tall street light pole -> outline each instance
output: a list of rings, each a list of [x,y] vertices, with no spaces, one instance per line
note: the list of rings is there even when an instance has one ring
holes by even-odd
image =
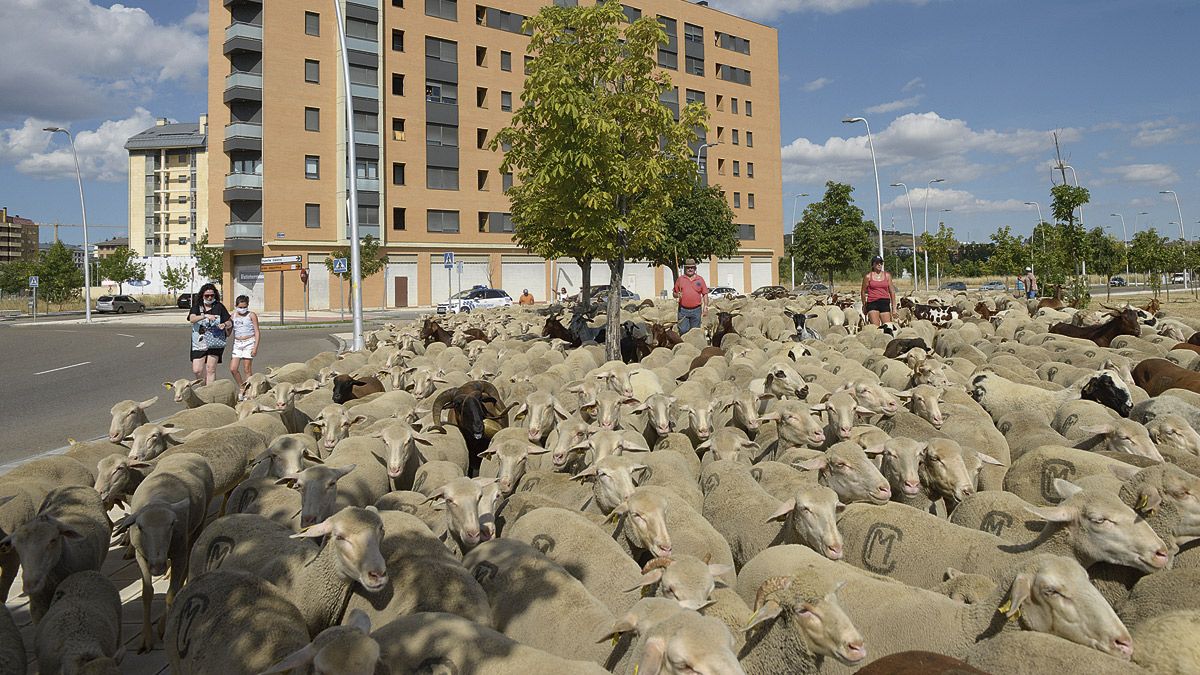
[[[923,234],[928,236],[928,200],[933,184],[944,182],[944,178],[936,178],[929,181],[927,185],[927,190],[925,194],[924,207],[924,215]],[[930,289],[929,285],[928,262],[928,252],[926,247],[923,258],[924,267],[925,287],[927,293]]]
[[[85,308],[85,323],[91,323],[91,300],[90,296],[91,286],[89,240],[88,236],[86,206],[78,156],[73,141],[73,136],[69,130],[59,127],[45,127],[44,131],[52,133],[64,133],[69,141],[74,161],[81,205],[84,258],[84,292],[83,296]]]
[[[1130,274],[1128,255],[1129,242],[1123,214],[1116,213],[1115,213],[1109,215],[1119,217],[1122,225],[1123,240],[1125,246],[1127,262],[1126,276],[1127,278]]]
[[[1187,239],[1184,227],[1184,222],[1182,216],[1179,199],[1177,193],[1173,190],[1164,190],[1159,192],[1159,194],[1168,194],[1174,197],[1177,208],[1177,213],[1179,217],[1178,221],[1181,234],[1181,240],[1186,243]],[[1188,279],[1189,275],[1185,264],[1184,277],[1184,290],[1188,290]]]
[[[877,195],[877,219],[878,241],[878,253],[881,258],[884,254],[882,224],[881,191],[877,164],[869,122],[863,117],[855,117],[843,119],[843,123],[849,124],[861,122],[866,126],[869,147],[871,152]]]
[[[702,171],[701,164],[704,151],[709,148],[713,147],[720,144],[720,141],[713,141],[715,142],[702,144],[697,150],[695,158],[695,162],[697,166],[697,173],[703,173],[707,174],[706,164]]]
[[[354,133],[354,119],[353,98],[351,94],[350,67],[341,7],[339,0],[333,0],[333,4],[341,53],[343,82],[345,93],[345,108],[347,131],[347,175],[349,236],[350,240],[351,297],[353,324],[352,351],[360,351],[364,348],[363,331],[361,266],[358,213],[357,167]]]
[[[910,223],[912,234],[912,240],[913,246],[912,251],[914,292],[917,290],[917,248],[915,226],[915,221],[913,213],[910,194],[907,185],[903,182],[890,183],[890,187],[903,187],[905,191],[907,204],[910,215]]]
[[[1039,203],[1035,201],[1024,202],[1024,205],[1036,207],[1038,214],[1038,221],[1033,234],[1031,234],[1030,244],[1031,250],[1031,269],[1034,267],[1033,262],[1033,255],[1034,243],[1033,239],[1036,232],[1036,227],[1041,225],[1044,221]],[[1046,255],[1046,251],[1045,232],[1043,232],[1043,254]]]
[[[792,249],[794,252],[795,240],[794,228],[797,222],[796,218],[797,202],[799,198],[808,196],[808,193],[799,193],[794,195],[791,225],[792,239]],[[791,261],[791,281],[793,289],[795,289],[795,268],[794,253],[789,253]]]

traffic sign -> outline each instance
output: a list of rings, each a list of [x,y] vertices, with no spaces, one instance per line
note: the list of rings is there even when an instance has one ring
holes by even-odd
[[[443,258],[443,264],[446,269],[453,269],[455,262],[455,254],[452,252],[445,252]]]
[[[461,260],[457,262],[457,273],[461,275],[464,269],[464,264]]]
[[[30,276],[28,284],[28,288],[39,288],[39,276]]]
[[[295,263],[302,263],[302,256],[298,255],[292,255],[290,256],[277,256],[263,257],[260,264],[263,265],[273,265]]]
[[[348,272],[348,260],[345,258],[337,258],[333,260],[333,272],[336,274],[343,274]]]

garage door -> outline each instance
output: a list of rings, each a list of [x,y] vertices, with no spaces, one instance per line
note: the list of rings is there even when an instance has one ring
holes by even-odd
[[[655,267],[647,263],[629,263],[625,266],[623,285],[628,289],[639,295],[642,299],[653,298],[655,290],[655,281],[654,277]]]
[[[524,289],[529,289],[537,302],[544,302],[546,290],[546,266],[543,259],[534,257],[506,257],[502,257],[502,287],[514,300],[518,299]]]
[[[741,295],[749,292],[745,287],[744,276],[743,272],[744,268],[743,262],[741,258],[733,260],[719,260],[717,279],[710,280],[709,287],[731,287],[737,290]]]
[[[249,295],[251,309],[257,311],[263,311],[263,297],[265,276],[260,270],[261,256],[235,256],[233,260],[234,266],[234,292],[223,299],[227,307],[233,308],[235,298],[240,295]]]
[[[391,256],[386,271],[387,307],[394,307],[403,306],[412,307],[417,304],[417,261],[416,256]],[[402,298],[403,302],[397,302],[395,280],[399,277],[407,278],[407,298]]]
[[[322,254],[310,254],[308,258],[309,280],[309,309],[328,310],[330,306],[330,297],[329,288],[330,274],[324,262],[328,255]]]
[[[753,258],[751,264],[751,271],[752,285],[754,289],[764,286],[772,285],[772,271],[773,259],[769,258]]]
[[[440,257],[435,256],[431,263],[431,299],[434,304],[444,301],[453,293],[468,289],[476,285],[487,286],[491,283],[487,256],[477,257],[461,256],[456,259],[464,264],[461,279],[457,269],[451,270],[449,279]],[[451,293],[451,283],[453,289]]]

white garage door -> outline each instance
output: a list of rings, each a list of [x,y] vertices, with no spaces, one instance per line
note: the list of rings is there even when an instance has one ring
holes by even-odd
[[[770,258],[753,258],[751,264],[751,276],[754,289],[772,284],[772,268],[773,260]]]
[[[534,257],[503,257],[502,262],[502,287],[516,302],[524,289],[529,289],[538,303],[546,301],[545,295],[546,281],[546,266],[543,259]]]
[[[388,307],[396,307],[401,305],[396,300],[396,287],[395,278],[402,277],[407,277],[407,296],[404,300],[404,306],[411,307],[417,305],[417,261],[415,256],[390,256],[386,271],[386,290]]]
[[[709,287],[731,287],[737,290],[739,294],[745,294],[749,290],[744,288],[744,265],[741,259],[733,260],[719,260],[717,279],[709,281]]]
[[[655,290],[654,266],[647,263],[627,263],[625,268],[623,285],[628,289],[639,295],[642,299],[653,298]]]
[[[490,284],[490,277],[487,257],[472,257],[462,256],[455,260],[463,262],[463,271],[460,278],[457,268],[451,270],[448,279],[447,272],[442,263],[442,259],[434,255],[435,259],[431,261],[431,299],[434,304],[444,301],[448,298],[452,287],[454,293],[471,288],[476,285],[482,285],[486,286]]]
[[[328,269],[323,262],[328,257],[323,254],[312,254],[308,256],[309,278],[309,308],[316,310],[328,310],[330,306],[329,298],[330,294],[329,290],[330,276]]]
[[[265,276],[260,270],[261,256],[235,256],[233,261],[234,265],[234,283],[233,292],[222,298],[226,307],[233,308],[237,296],[244,295],[249,296],[251,309],[262,312],[264,304],[263,296]]]

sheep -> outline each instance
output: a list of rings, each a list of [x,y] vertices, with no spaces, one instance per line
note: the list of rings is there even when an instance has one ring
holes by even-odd
[[[1200,569],[1175,569],[1143,577],[1133,586],[1129,595],[1118,609],[1118,615],[1125,624],[1136,630],[1140,624],[1157,616],[1176,611],[1192,610],[1200,605],[1200,597],[1197,597],[1197,589],[1200,589]]]
[[[265,450],[252,460],[249,478],[280,478],[289,474],[298,473],[312,463],[322,463],[318,454],[316,441],[308,434],[286,434],[272,441]]]
[[[324,461],[325,466],[331,468],[348,468],[352,471],[338,481],[337,502],[338,507],[347,506],[363,507],[372,504],[391,489],[391,482],[386,464],[386,448],[381,440],[369,437],[351,437],[341,441],[334,450]]]
[[[840,588],[836,586],[822,595],[816,596],[793,587],[793,580],[789,577],[770,579],[757,590],[753,613],[746,630],[752,632],[741,655],[740,662],[748,675],[779,673],[816,673],[822,671],[824,658],[831,657],[843,665],[852,666],[862,662],[868,656],[863,637],[840,604],[836,595]]]
[[[1013,545],[994,535],[961,527],[904,505],[890,504],[879,507],[851,504],[837,522],[846,544],[846,560],[857,567],[878,573],[885,573],[898,580],[923,588],[936,588],[941,582],[942,571],[949,567],[996,578],[1017,561],[1041,553],[1052,553],[1073,557],[1086,567],[1099,562],[1113,563],[1149,573],[1164,569],[1170,561],[1166,545],[1137,514],[1114,495],[1084,489],[1057,478],[1054,489],[1066,497],[1057,507],[1029,508],[1030,514],[1048,522],[1038,540],[1030,545]]]
[[[967,604],[979,604],[994,594],[997,583],[993,578],[982,575],[962,573],[953,568],[947,568],[944,580],[936,590],[939,594],[944,595],[955,601]]]
[[[158,396],[147,400],[139,402],[131,400],[122,401],[114,405],[110,410],[111,420],[108,436],[109,442],[118,443],[128,436],[139,426],[149,423],[145,411],[158,401]]]
[[[726,566],[706,563],[692,556],[681,555],[673,558],[660,558],[652,560],[643,567],[641,581],[632,590],[642,589],[643,595],[650,591],[656,592],[657,596],[670,599],[678,603],[681,608],[702,611],[721,601],[713,595],[718,588],[729,589],[728,585],[720,578],[734,571]],[[735,617],[727,617],[737,622],[730,630],[741,630],[744,626],[745,617],[750,616],[750,611],[734,593],[735,606],[746,610]]]
[[[0,610],[0,672],[22,674],[27,673],[27,658],[21,634],[7,606],[2,606]]]
[[[700,511],[703,507],[703,495],[691,466],[685,457],[680,453],[660,452],[633,453],[629,455],[640,470],[638,485],[659,486],[671,490],[695,510]]]
[[[98,476],[98,466],[106,458],[117,455],[123,456],[128,455],[128,448],[118,443],[114,443],[105,439],[100,439],[93,441],[78,442],[73,439],[68,439],[68,449],[65,455],[78,461],[94,475]]]
[[[301,433],[312,420],[309,416],[295,407],[298,396],[313,392],[312,388],[284,381],[276,384],[273,390],[274,406],[260,403],[256,407],[256,412],[277,413],[289,433]]]
[[[834,560],[842,557],[842,541],[836,525],[837,494],[825,486],[810,486],[796,491],[791,499],[781,502],[770,496],[757,484],[745,465],[722,459],[705,468],[703,480],[708,487],[704,497],[704,516],[729,544],[735,566],[739,568],[768,546],[784,543],[802,543]]]
[[[99,569],[106,558],[112,527],[98,494],[90,487],[69,486],[56,489],[47,494],[37,514],[0,542],[15,549],[20,559],[23,576],[23,592],[30,597],[30,613],[35,624],[40,622],[50,605],[59,584],[73,573]]]
[[[263,515],[280,524],[295,530],[306,528],[323,521],[336,511],[338,481],[353,471],[353,466],[337,467],[327,467],[318,465],[274,479],[247,479],[230,493],[227,513],[246,513]]]
[[[1200,652],[1196,639],[1200,631],[1200,613],[1193,607],[1183,611],[1177,611],[1153,617],[1136,626],[1133,633],[1138,648],[1135,652],[1134,662],[1156,675],[1196,672],[1200,665]]]
[[[1130,390],[1115,371],[1101,370],[1060,391],[1052,391],[1008,380],[994,373],[984,372],[973,377],[969,385],[969,391],[974,399],[996,420],[1010,412],[1021,412],[1033,410],[1056,410],[1059,404],[1070,400],[1081,399],[1094,400],[1111,408],[1123,416],[1128,416],[1133,406]]]
[[[1124,419],[1115,419],[1103,424],[1083,427],[1079,430],[1091,434],[1095,434],[1095,437],[1078,443],[1075,447],[1094,451],[1105,450],[1116,453],[1134,455],[1151,459],[1158,462],[1165,460],[1153,442],[1146,427],[1136,422]]]
[[[891,488],[878,469],[868,458],[861,446],[849,441],[834,444],[819,457],[794,463],[796,467],[817,473],[817,482],[833,489],[843,504],[862,501],[877,504],[885,503],[891,499]]]
[[[1164,414],[1156,417],[1145,425],[1153,443],[1164,452],[1172,451],[1185,454],[1200,455],[1200,434],[1183,418],[1178,415],[1170,414]]]
[[[512,414],[510,421],[514,422],[524,419],[528,440],[534,443],[540,443],[544,441],[559,421],[570,417],[570,413],[558,399],[551,392],[538,390],[527,395],[522,403]]]
[[[114,669],[121,649],[121,598],[112,581],[97,570],[77,572],[68,577],[59,585],[49,610],[38,625],[34,640],[40,672],[48,674],[61,672],[65,674],[85,672],[85,667],[107,665]]]
[[[288,655],[263,671],[263,675],[275,673],[287,673],[305,669],[311,665],[314,673],[338,673],[346,675],[373,675],[380,666],[387,667],[380,660],[380,645],[370,637],[372,623],[370,617],[362,610],[352,610],[345,625],[329,627],[314,637],[311,643]]]
[[[668,489],[656,486],[637,487],[629,499],[613,511],[619,521],[612,534],[628,552],[645,551],[652,557],[669,557],[673,552],[692,555],[702,559],[709,557],[712,563],[733,566],[734,562],[728,543],[714,527],[680,497]]]
[[[760,428],[756,441],[765,449],[765,455],[776,455],[790,447],[808,447],[817,448],[824,447],[826,440],[822,422],[807,403],[800,401],[780,401],[766,413],[760,416],[760,420],[776,422],[774,429],[777,440],[772,448],[766,438],[770,438],[772,429],[768,426]]]
[[[653,471],[652,467],[621,455],[612,455],[601,458],[575,476],[571,480],[591,481],[592,485],[592,499],[584,509],[589,512],[597,511],[605,515],[611,514],[618,506],[632,495],[636,487],[634,473],[640,473],[643,483]],[[656,455],[664,455],[667,463],[660,463],[659,466],[670,466],[669,462],[674,461],[683,462],[671,453],[644,453],[642,458],[648,460]],[[684,478],[681,482],[688,480]]]
[[[130,442],[128,454],[130,458],[139,461],[149,461],[154,459],[165,451],[172,444],[179,444],[190,434],[191,430],[156,424],[143,424],[135,429],[127,438]]]
[[[374,505],[364,509],[353,507],[344,508],[322,522],[297,533],[257,515],[233,514],[217,519],[202,532],[192,549],[190,563],[195,572],[234,569],[250,571],[278,586],[283,596],[299,608],[310,635],[340,621],[352,585],[356,584],[369,593],[379,592],[388,585],[386,565],[379,548],[383,534],[382,522]],[[327,536],[323,547],[304,540]]]
[[[217,380],[210,384],[204,386],[201,379],[191,380],[185,378],[169,382],[164,382],[163,386],[174,393],[174,402],[183,404],[188,408],[195,408],[208,403],[218,403],[232,408],[238,400],[238,392],[235,383],[229,380]]]
[[[446,526],[445,531],[452,541],[446,542],[458,556],[464,555],[482,542],[490,539],[491,535],[482,525],[480,504],[483,498],[483,488],[496,482],[495,479],[479,478],[470,478],[459,476],[430,491],[427,499],[445,507]]]
[[[1007,631],[981,641],[970,650],[965,659],[969,665],[995,675],[1043,675],[1047,673],[1087,673],[1091,675],[1145,675],[1146,671],[1130,663],[1128,659],[1114,656],[1043,633],[1024,631]]]
[[[297,607],[285,597],[278,587],[250,572],[234,569],[221,569],[200,574],[185,587],[168,611],[164,644],[171,672],[180,675],[206,675],[213,672],[231,675],[256,675],[309,643],[309,637],[304,618]]]
[[[131,459],[126,455],[110,455],[102,460],[97,467],[96,478],[93,487],[99,494],[104,505],[108,509],[119,503],[123,504],[126,497],[136,489],[153,468],[154,464]]]
[[[175,454],[187,454],[192,453],[205,457],[213,474],[215,494],[227,494],[244,478],[250,460],[260,455],[266,448],[266,444],[261,437],[250,429],[242,427],[225,427],[214,429],[201,429],[186,436],[183,443],[172,448],[163,454],[163,458]]]
[[[233,408],[221,404],[207,403],[200,406],[183,410],[175,413],[162,420],[161,424],[166,427],[174,427],[194,430],[203,429],[211,429],[230,424],[238,420],[238,414]]]
[[[152,649],[156,635],[151,630],[150,623],[153,592],[151,577],[163,574],[169,562],[172,573],[167,598],[169,607],[188,574],[188,553],[203,523],[215,485],[210,465],[205,458],[193,453],[178,453],[161,459],[129,499],[130,511],[113,529],[118,533],[129,530],[129,539],[141,572],[143,617],[142,641],[139,652],[143,653]]]
[[[1123,462],[1082,450],[1057,446],[1043,446],[1024,454],[1014,461],[1007,472],[1003,484],[1004,489],[1035,505],[1046,506],[1057,504],[1062,498],[1053,486],[1055,479],[1076,480],[1095,475],[1111,476],[1111,467],[1120,466]]]
[[[351,415],[343,406],[336,404],[330,404],[323,407],[306,428],[320,432],[319,445],[326,456],[341,440],[350,436],[350,426],[366,422],[370,419],[363,415]]]

